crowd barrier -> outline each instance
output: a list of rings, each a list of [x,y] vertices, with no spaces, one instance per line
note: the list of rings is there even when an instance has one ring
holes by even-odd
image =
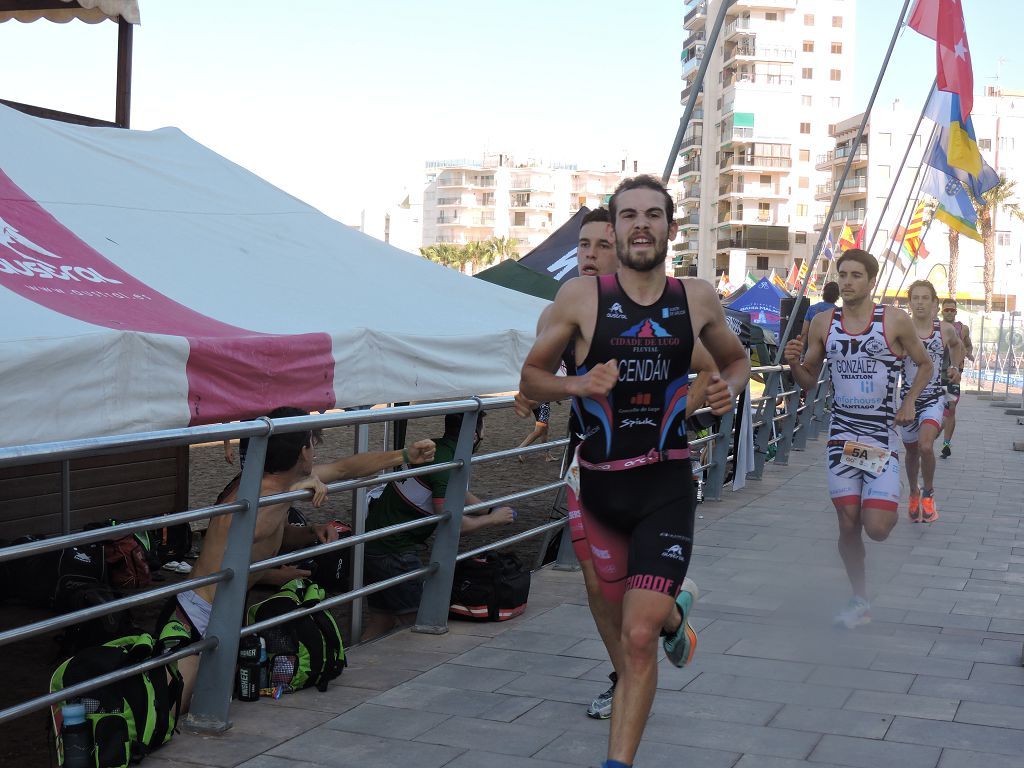
[[[458,551],[462,515],[542,494],[559,494],[564,483],[560,480],[470,505],[464,503],[473,465],[567,446],[568,438],[473,456],[474,417],[464,419],[454,458],[450,462],[390,472],[375,477],[328,484],[328,493],[354,492],[353,536],[251,563],[251,546],[259,507],[311,499],[311,491],[296,491],[259,497],[267,440],[272,434],[355,426],[357,451],[368,450],[369,425],[458,413],[467,414],[512,407],[512,397],[494,397],[276,419],[261,418],[251,421],[0,449],[0,467],[56,461],[149,448],[248,438],[248,450],[236,501],[123,523],[119,526],[75,532],[0,549],[0,563],[176,524],[232,514],[227,546],[219,572],[142,591],[105,604],[0,631],[0,647],[205,585],[218,584],[207,634],[202,642],[54,693],[32,697],[0,711],[0,724],[133,675],[191,655],[201,654],[200,670],[185,727],[215,733],[231,726],[228,717],[240,638],[264,630],[313,611],[353,603],[352,638],[360,635],[362,598],[406,581],[423,580],[423,594],[413,631],[433,633],[446,632],[454,568],[458,561],[537,537],[561,536],[556,562],[570,565],[574,559],[564,515],[529,529],[463,552]],[[753,430],[753,477],[760,478],[770,456],[775,463],[786,463],[790,450],[802,450],[808,438],[816,437],[823,422],[829,383],[824,376],[812,392],[803,393],[793,383],[785,366],[753,367],[750,386],[732,411],[716,419],[716,430],[691,441],[695,468],[706,474],[705,499],[721,500],[728,469],[744,449],[736,437],[736,426],[748,412]],[[302,609],[249,626],[242,626],[248,574],[347,548],[353,548],[353,589],[330,597],[312,609]],[[366,489],[383,482],[451,469],[443,512],[370,532],[365,531]],[[410,529],[437,524],[428,564],[412,572],[370,584],[363,583],[363,548],[367,542]],[[711,413],[706,407],[694,415]]]

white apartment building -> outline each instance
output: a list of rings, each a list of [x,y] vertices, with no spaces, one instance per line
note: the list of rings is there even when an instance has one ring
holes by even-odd
[[[847,223],[855,236],[866,226],[863,244],[881,259],[900,220],[905,224],[912,214],[915,201],[906,202],[912,191],[912,184],[930,135],[932,123],[926,120],[915,130],[920,112],[920,105],[911,110],[899,99],[887,105],[876,105],[869,117],[845,182],[840,190],[838,203],[830,223],[831,242],[836,245],[843,225]],[[821,208],[815,219],[813,241],[816,242],[863,118],[862,113],[836,123],[831,131],[836,147],[816,156],[815,168],[825,176],[815,187],[815,198]],[[819,285],[829,265],[824,260],[819,260],[817,275]],[[903,172],[899,173],[900,164],[913,135],[913,139]],[[884,204],[898,174],[898,179],[888,206]],[[878,231],[872,244],[870,238],[877,227]]]
[[[734,276],[765,275],[773,268],[785,274],[795,258],[805,258],[813,246],[815,220],[826,208],[815,196],[816,187],[827,182],[826,172],[816,169],[815,158],[832,148],[831,126],[852,107],[856,0],[738,0],[728,9],[726,21],[713,49],[706,48],[706,38],[723,0],[690,0],[685,7],[681,103],[685,106],[702,59],[710,56],[708,71],[681,148],[676,195],[681,233],[674,247],[674,262],[678,274],[695,274],[712,282],[724,272]]]
[[[423,201],[422,244],[426,246],[441,243],[463,244],[488,240],[492,237],[514,237],[520,257],[541,243],[583,206],[593,209],[602,205],[626,172],[635,170],[633,165],[622,161],[619,169],[596,171],[579,170],[573,165],[543,163],[535,161],[518,162],[507,154],[487,154],[479,161],[441,161],[428,163]]]

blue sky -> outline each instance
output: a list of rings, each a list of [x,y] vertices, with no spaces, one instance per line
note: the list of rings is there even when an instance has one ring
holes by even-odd
[[[626,151],[648,169],[662,170],[678,123],[679,63],[683,4],[678,0],[634,0],[626,4],[601,0],[520,0],[516,2],[389,0],[372,4],[350,0],[306,0],[297,4],[252,0],[245,3],[140,0],[143,24],[135,36],[133,126],[144,130],[174,124],[201,142],[341,220],[355,223],[364,204],[384,204],[420,177],[424,159],[475,157],[485,148],[594,166],[616,162]],[[113,115],[116,26],[8,23],[0,26],[0,97],[109,118]],[[1020,25],[1006,23],[995,0],[964,0],[978,91],[992,81],[1001,54],[1003,87],[1024,89],[1024,57],[1015,38]],[[901,7],[899,0],[857,0],[857,46],[848,66],[855,79],[857,112],[865,105]],[[934,44],[905,29],[898,44],[877,103],[900,96],[913,109],[922,104],[934,73]]]

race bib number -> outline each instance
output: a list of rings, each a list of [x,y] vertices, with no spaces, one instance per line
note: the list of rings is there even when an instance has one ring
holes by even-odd
[[[848,466],[863,470],[875,475],[882,474],[890,457],[890,452],[884,448],[879,448],[854,441],[844,441],[843,452],[840,462]]]
[[[578,455],[578,449],[574,454],[571,462],[566,472],[565,479],[568,486],[579,499],[580,493],[580,471]]]

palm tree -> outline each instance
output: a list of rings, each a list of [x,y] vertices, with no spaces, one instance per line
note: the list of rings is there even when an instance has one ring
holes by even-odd
[[[982,194],[982,200],[975,199],[968,188],[968,194],[977,212],[978,226],[984,248],[983,283],[985,298],[985,311],[991,311],[994,290],[996,233],[994,229],[994,217],[1001,208],[1014,218],[1024,221],[1024,211],[1018,203],[1014,202],[1016,182],[1001,175],[997,184]]]
[[[498,262],[510,259],[518,259],[518,239],[502,236],[490,238],[487,243],[492,250]]]
[[[446,267],[461,267],[465,262],[462,256],[462,250],[461,246],[448,243],[441,243],[420,248],[421,255],[425,258]]]

